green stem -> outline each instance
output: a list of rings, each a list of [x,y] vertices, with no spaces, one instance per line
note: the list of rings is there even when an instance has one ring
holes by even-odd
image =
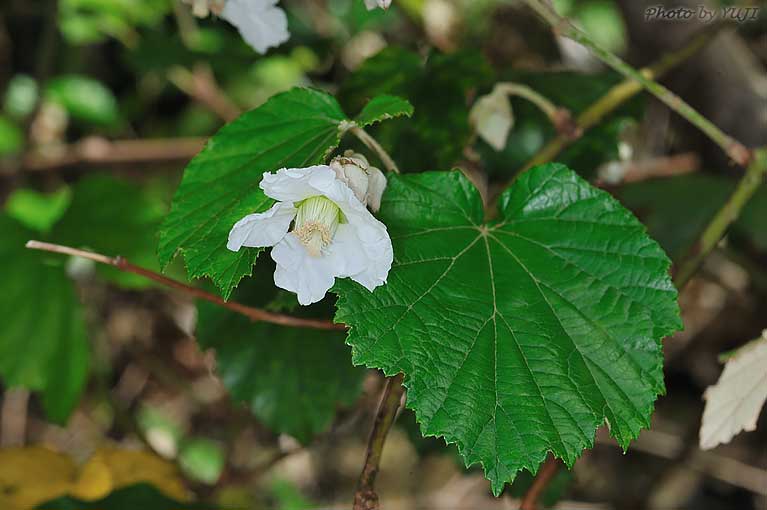
[[[396,164],[391,157],[376,140],[363,129],[355,124],[349,123],[351,124],[345,128],[350,132],[356,136],[366,146],[377,154],[387,170],[399,174],[400,172]]]
[[[541,16],[556,32],[577,42],[591,50],[594,55],[606,64],[625,76],[634,80],[668,106],[701,130],[727,153],[730,158],[742,166],[747,166],[752,153],[744,146],[725,133],[698,112],[682,99],[667,88],[630,66],[617,56],[599,45],[590,36],[556,13],[552,7],[542,0],[525,0],[527,4]]]
[[[717,245],[733,222],[737,219],[741,211],[763,182],[767,173],[767,146],[754,151],[754,157],[745,174],[740,180],[737,186],[725,204],[717,213],[700,236],[690,253],[679,266],[674,278],[674,282],[678,289],[682,289],[699,267],[704,259]]]

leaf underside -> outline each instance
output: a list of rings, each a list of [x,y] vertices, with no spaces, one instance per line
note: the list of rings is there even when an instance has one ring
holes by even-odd
[[[523,468],[535,472],[549,451],[571,466],[584,448],[593,446],[595,430],[607,420],[612,434],[624,449],[649,422],[656,396],[664,391],[661,338],[681,328],[676,292],[668,275],[669,260],[637,219],[608,194],[592,187],[564,165],[548,164],[525,173],[499,199],[499,219],[485,225],[480,193],[459,172],[435,172],[391,177],[380,213],[393,238],[395,260],[386,285],[372,293],[345,279],[334,287],[339,296],[336,319],[351,326],[347,342],[352,346],[354,363],[381,369],[388,375],[404,372],[409,406],[415,411],[423,435],[443,436],[448,443],[456,443],[467,465],[481,463],[496,495]]]

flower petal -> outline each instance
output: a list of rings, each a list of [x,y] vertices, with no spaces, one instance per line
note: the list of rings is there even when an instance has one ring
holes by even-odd
[[[324,196],[334,201],[342,211],[347,223],[350,228],[348,234],[356,237],[356,241],[343,239],[349,244],[357,247],[348,255],[354,258],[354,264],[347,262],[343,276],[347,276],[371,290],[385,283],[393,261],[393,250],[392,243],[385,225],[376,219],[356,197],[350,188],[340,181],[334,180],[320,190]],[[338,240],[339,231],[335,235]]]
[[[287,233],[291,222],[296,214],[296,210],[291,203],[278,202],[266,212],[247,215],[234,225],[229,234],[227,248],[232,251],[238,251],[242,247],[264,247],[276,245]]]
[[[245,41],[258,52],[262,54],[266,52],[268,48],[278,46],[288,40],[290,35],[287,29],[287,17],[284,11],[276,6],[277,0],[227,0],[221,15],[225,19],[237,28]]]
[[[289,234],[282,239],[271,251],[271,255],[277,266],[274,276],[275,285],[281,288],[297,294],[298,301],[302,305],[308,305],[319,301],[324,298],[328,290],[333,286],[338,269],[336,265],[339,259],[335,257],[311,257],[295,235]]]
[[[384,9],[388,9],[391,3],[391,0],[364,0],[367,8],[369,10],[375,9],[377,7]]]
[[[380,209],[382,196],[388,183],[382,171],[375,167],[368,168],[369,183],[367,193],[367,205],[371,211],[376,212]]]
[[[279,201],[288,202],[297,202],[313,196],[322,194],[319,190],[327,188],[336,180],[335,172],[328,165],[318,165],[305,168],[285,168],[273,173],[264,173],[260,186],[267,196]]]

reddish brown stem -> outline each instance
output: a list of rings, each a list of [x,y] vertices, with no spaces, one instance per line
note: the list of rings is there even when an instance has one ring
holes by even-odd
[[[376,510],[380,509],[378,496],[375,490],[375,482],[379,469],[384,445],[389,431],[396,418],[404,391],[402,384],[404,377],[402,373],[390,378],[388,378],[379,405],[368,442],[365,463],[359,478],[357,488],[355,493],[353,510]]]
[[[549,457],[539,470],[534,479],[532,484],[525,494],[520,505],[520,510],[538,510],[538,502],[542,495],[557,473],[560,467],[560,462],[553,457]]]
[[[330,330],[345,330],[346,326],[326,320],[301,318],[272,312],[231,301],[226,301],[220,297],[195,287],[183,283],[142,267],[134,265],[121,257],[110,257],[100,254],[60,245],[31,240],[26,243],[27,248],[85,258],[103,264],[115,267],[122,271],[139,275],[185,293],[196,299],[201,299],[215,304],[245,316],[255,321],[261,321],[283,326]]]

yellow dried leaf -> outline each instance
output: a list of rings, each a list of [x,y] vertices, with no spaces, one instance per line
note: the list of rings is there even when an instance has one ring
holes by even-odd
[[[7,510],[26,510],[46,501],[66,495],[77,474],[77,468],[70,458],[66,456],[41,446],[33,447],[0,449],[0,508]]]

